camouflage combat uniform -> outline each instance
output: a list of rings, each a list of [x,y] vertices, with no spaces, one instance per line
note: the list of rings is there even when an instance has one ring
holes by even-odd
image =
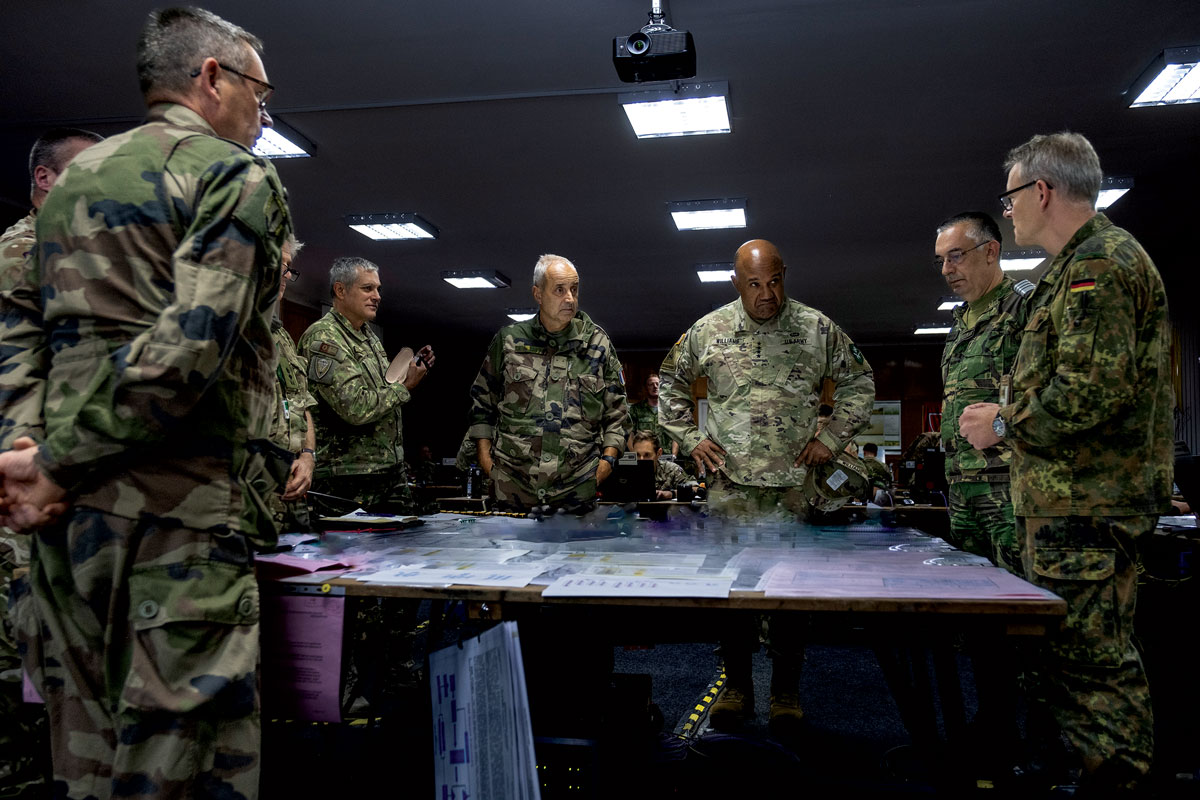
[[[875,397],[871,368],[849,337],[823,313],[790,298],[775,318],[760,324],[747,315],[739,299],[701,318],[675,345],[661,366],[660,412],[664,430],[680,444],[680,454],[689,456],[705,435],[726,451],[725,464],[718,474],[709,477],[708,511],[719,516],[756,517],[785,508],[794,518],[808,513],[803,488],[807,467],[794,462],[814,435],[836,455],[868,423]],[[708,378],[707,432],[700,432],[692,420],[691,384],[702,375]],[[834,412],[827,425],[817,434],[818,410],[823,379],[835,381]]]
[[[631,433],[644,430],[650,432],[655,436],[658,446],[667,452],[671,451],[672,442],[660,425],[658,415],[658,407],[651,407],[646,399],[629,406],[630,425],[629,429]]]
[[[42,402],[44,387],[44,348],[39,346],[42,341],[40,288],[29,258],[35,243],[34,224],[37,212],[31,212],[0,235],[0,415],[0,450],[9,450],[17,437],[28,436],[39,442],[43,439]],[[10,585],[16,570],[29,565],[29,537],[0,526],[0,797],[17,796],[43,783],[42,772],[47,765],[49,749],[46,718],[41,707],[22,702],[22,674],[9,606]]]
[[[274,388],[274,408],[271,441],[297,457],[304,447],[308,427],[305,412],[314,409],[316,402],[309,390],[306,374],[307,364],[298,354],[292,338],[279,320],[275,319],[271,324],[271,332],[278,355]],[[311,530],[308,507],[305,499],[285,501],[277,494],[270,499],[282,531],[290,532]]]
[[[44,410],[47,434],[36,461],[76,504],[60,523],[36,532],[31,558],[32,620],[20,620],[25,662],[51,713],[55,781],[66,796],[256,796],[260,727],[257,681],[259,601],[250,544],[276,537],[268,499],[287,472],[290,458],[268,442],[275,360],[269,325],[277,304],[282,245],[292,226],[276,168],[239,144],[218,138],[202,117],[182,106],[162,102],[151,107],[146,124],[88,148],[65,170],[38,215],[35,260],[42,276],[49,363]]]
[[[1001,410],[1013,451],[1013,494],[1027,579],[1064,597],[1068,607],[1066,621],[1048,640],[1049,660],[1041,692],[1099,785],[1120,787],[1147,774],[1153,747],[1153,718],[1145,673],[1132,636],[1140,540],[1154,529],[1157,516],[1169,508],[1173,465],[1170,341],[1165,290],[1157,269],[1135,238],[1099,213],[1080,228],[1054,259],[1029,299],[1028,315],[1014,373],[1013,402]]]
[[[561,332],[548,333],[538,317],[502,328],[494,338],[471,390],[472,404],[468,435],[473,439],[491,439],[493,464],[489,480],[497,508],[521,511],[544,505],[574,510],[594,504],[596,493],[596,469],[605,446],[624,451],[628,411],[620,364],[608,335],[581,310]]]
[[[1024,322],[1022,295],[1014,291],[1012,279],[1005,275],[999,285],[970,305],[979,315],[971,328],[966,324],[967,306],[957,307],[942,358],[943,397],[941,435],[946,457],[946,475],[949,486],[950,527],[955,546],[987,558],[1017,575],[1023,574],[1016,534],[1010,486],[1011,450],[1005,441],[981,451],[974,449],[958,431],[958,420],[963,410],[972,403],[999,402],[1001,381],[1009,373],[1014,364]]]
[[[864,458],[863,461],[867,470],[872,486],[885,491],[890,492],[892,488],[893,477],[890,468],[884,463],[875,458]]]
[[[655,485],[656,491],[669,490],[673,491],[688,481],[688,477],[676,462],[659,459],[656,463],[655,470]]]
[[[389,383],[384,377],[390,361],[383,346],[367,322],[357,331],[345,316],[333,309],[307,329],[299,341],[300,355],[308,361],[308,384],[317,397],[314,420],[320,434],[314,483],[320,492],[354,500],[361,506],[404,514],[415,512],[404,461],[401,406],[410,400],[410,392],[401,382]]]

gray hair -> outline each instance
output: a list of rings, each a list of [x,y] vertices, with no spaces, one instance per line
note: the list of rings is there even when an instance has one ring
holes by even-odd
[[[36,188],[35,171],[37,166],[45,166],[60,174],[66,168],[64,145],[74,140],[87,140],[93,144],[103,141],[104,137],[94,132],[78,128],[60,127],[45,132],[36,140],[31,149],[28,162],[28,168],[32,188]]]
[[[192,74],[206,58],[211,57],[236,70],[247,71],[250,65],[245,48],[246,44],[261,56],[264,44],[258,37],[206,10],[193,7],[180,7],[152,11],[137,43],[137,70],[142,93],[148,97],[153,90],[185,94],[191,89]]]
[[[965,211],[951,216],[938,225],[935,233],[939,236],[946,230],[955,225],[962,223],[967,224],[965,232],[969,238],[977,244],[981,244],[986,241],[993,240],[1002,246],[1003,242],[1001,230],[993,217],[989,214],[979,211]]]
[[[340,257],[335,259],[330,268],[330,274],[329,289],[331,297],[337,297],[334,289],[335,285],[340,283],[348,287],[353,283],[357,276],[359,269],[369,272],[379,273],[379,267],[365,258],[357,257]]]
[[[285,241],[285,245],[289,250],[293,259],[296,258],[305,245],[305,243],[297,239],[294,233],[289,233]]]
[[[1053,188],[1063,193],[1066,198],[1079,202],[1086,202],[1094,208],[1103,176],[1098,155],[1090,142],[1081,134],[1066,131],[1048,135],[1036,135],[1027,142],[1012,149],[1005,158],[1004,169],[1007,175],[1015,165],[1021,167],[1020,174],[1023,181],[1044,180]]]
[[[538,260],[535,265],[533,273],[533,286],[541,288],[545,280],[545,274],[549,266],[556,263],[562,263],[574,270],[575,268],[571,261],[561,256],[553,254],[543,254]]]

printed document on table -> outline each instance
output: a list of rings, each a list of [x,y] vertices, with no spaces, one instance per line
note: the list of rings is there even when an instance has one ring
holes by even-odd
[[[502,623],[478,636],[430,654],[430,682],[435,765],[435,796],[439,798],[494,798],[498,800],[541,800],[517,624],[511,621]]]
[[[683,597],[728,598],[733,578],[693,579],[657,579],[615,576],[573,574],[560,577],[542,591],[542,597],[562,597],[569,596],[592,597]]]
[[[384,570],[368,574],[357,574],[353,576],[363,583],[398,585],[445,586],[457,584],[517,588],[526,586],[545,570],[546,565],[538,563],[528,564],[474,564],[456,568],[424,568],[416,565]]]

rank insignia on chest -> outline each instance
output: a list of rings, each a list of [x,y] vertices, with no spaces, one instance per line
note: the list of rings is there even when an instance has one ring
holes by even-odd
[[[336,357],[340,357],[341,353],[341,349],[335,344],[328,342],[320,342],[316,348],[317,352],[330,356]]]
[[[313,367],[317,378],[323,378],[327,375],[333,363],[333,359],[322,356],[314,356],[313,361]]]

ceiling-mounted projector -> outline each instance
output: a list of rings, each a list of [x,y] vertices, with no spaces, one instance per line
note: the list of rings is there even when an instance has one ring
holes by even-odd
[[[694,77],[696,73],[696,55],[692,34],[687,31],[678,31],[665,22],[661,0],[652,0],[652,8],[649,14],[649,23],[632,35],[615,37],[613,43],[613,61],[620,79],[624,82],[639,82],[672,80]]]

